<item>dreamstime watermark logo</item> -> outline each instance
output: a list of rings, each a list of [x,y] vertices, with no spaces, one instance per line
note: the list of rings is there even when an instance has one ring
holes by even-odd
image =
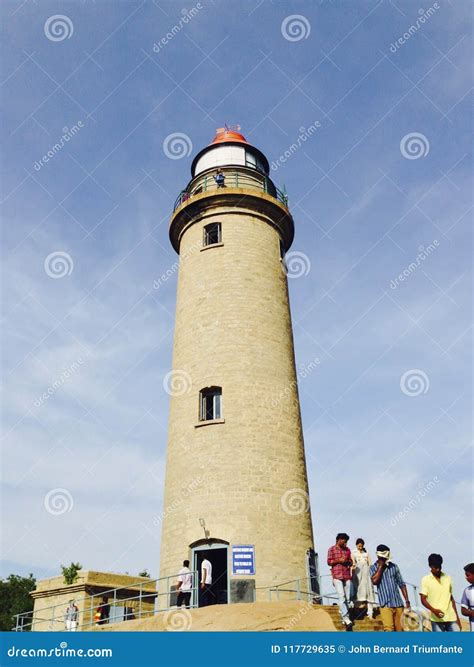
[[[84,126],[83,120],[80,120],[70,128],[66,127],[63,128],[60,140],[53,145],[48,151],[39,161],[35,161],[33,166],[36,171],[38,171],[58,153],[64,146],[66,142],[67,144]]]
[[[178,271],[179,267],[179,262],[175,261],[167,271],[161,275],[159,279],[153,281],[153,289],[157,290],[166,282]]]
[[[414,632],[420,630],[420,620],[418,614],[413,610],[404,609],[401,617],[402,631],[409,632]],[[431,630],[431,623],[430,628]]]
[[[202,242],[198,241],[191,246],[187,249],[180,253],[179,261],[175,261],[167,271],[161,275],[159,279],[153,281],[153,289],[157,290],[173,276],[177,272],[180,267],[183,269],[185,268],[186,260],[195,252],[202,247]]]
[[[74,267],[74,263],[71,256],[67,253],[63,251],[55,251],[47,256],[44,261],[44,269],[46,273],[50,278],[57,279],[71,275]]]
[[[297,14],[288,16],[282,21],[281,28],[281,34],[287,41],[294,42],[303,40],[308,38],[311,32],[311,25],[308,19],[302,15]]]
[[[401,376],[400,383],[401,392],[410,397],[415,397],[428,392],[430,385],[429,379],[426,373],[419,369],[410,369]]]
[[[84,657],[91,658],[106,657],[110,658],[114,655],[112,649],[108,648],[90,648],[88,649],[68,647],[68,642],[62,641],[58,646],[50,648],[36,647],[38,648],[15,648],[14,645],[9,648],[7,652],[8,657],[13,657],[20,658],[27,657],[42,658],[46,657],[55,658],[67,658]]]
[[[193,147],[190,137],[184,133],[176,132],[168,135],[163,142],[163,149],[164,153],[169,159],[176,160],[181,159],[190,155]]]
[[[64,369],[59,376],[47,389],[43,394],[34,401],[34,406],[38,408],[54,394],[68,380],[79,371],[82,364],[83,364],[83,360],[80,356],[77,360],[72,363],[69,367]]]
[[[415,34],[416,34],[421,27],[441,8],[437,1],[427,10],[421,9],[418,10],[419,17],[418,18],[403,35],[390,45],[390,52],[395,53],[407,41]]]
[[[294,488],[286,491],[280,499],[281,507],[285,513],[294,516],[301,514],[308,511],[310,506],[309,495],[304,489],[298,488]]]
[[[390,281],[390,287],[393,291],[412,274],[439,246],[439,241],[436,239],[425,247],[422,244],[418,249],[418,254],[414,261],[410,263],[396,279]]]
[[[298,251],[287,252],[282,260],[282,268],[287,277],[293,279],[308,275],[311,268],[311,263],[309,258],[305,253]]]
[[[317,129],[321,127],[321,123],[318,121],[314,121],[307,129],[303,126],[299,128],[299,134],[296,141],[291,144],[278,158],[271,163],[271,168],[274,172],[293,155],[312,135]]]
[[[415,509],[440,481],[436,475],[432,479],[418,490],[418,491],[399,512],[390,519],[390,524],[394,527],[414,509]]]
[[[56,488],[49,491],[44,498],[44,506],[48,513],[55,515],[60,515],[71,511],[74,504],[72,495],[67,489],[61,488]]]
[[[430,144],[428,139],[424,134],[415,132],[405,135],[400,142],[400,150],[403,157],[410,160],[416,160],[420,158],[425,157],[428,155],[430,148]]]
[[[273,397],[270,404],[272,408],[276,408],[283,400],[294,395],[294,391],[297,386],[299,379],[304,379],[310,375],[315,370],[320,366],[320,359],[316,357],[310,363],[299,367],[296,374],[297,378],[288,384],[283,391],[282,390],[278,396]]]
[[[291,617],[291,618],[287,625],[285,625],[284,630],[291,631],[298,622],[308,613],[314,608],[312,603],[306,601],[302,607],[298,611],[298,613]]]
[[[180,632],[181,631],[188,631],[192,625],[192,617],[190,611],[184,608],[177,609],[172,609],[164,613],[164,626],[166,631]]]
[[[203,8],[202,2],[197,2],[196,5],[189,10],[185,9],[181,9],[181,17],[177,23],[163,37],[153,44],[153,50],[156,54],[173,39]]]
[[[206,481],[206,476],[198,475],[197,477],[193,478],[189,484],[185,487],[180,489],[179,496],[173,502],[166,506],[159,516],[153,518],[153,524],[157,527],[163,522],[165,518],[177,511],[190,496]]]
[[[163,387],[166,393],[172,396],[180,396],[190,392],[192,384],[192,379],[187,371],[180,369],[169,371],[163,378]]]
[[[57,42],[63,41],[72,37],[74,29],[72,20],[68,16],[59,14],[48,17],[44,25],[44,34],[50,41]]]

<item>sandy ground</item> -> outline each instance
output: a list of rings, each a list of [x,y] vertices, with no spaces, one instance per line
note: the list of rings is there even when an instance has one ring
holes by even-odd
[[[162,612],[152,617],[103,626],[95,626],[94,631],[181,631],[185,630],[198,631],[337,631],[329,614],[322,609],[315,608],[307,603],[299,601],[288,601],[286,602],[259,602],[247,604],[217,605],[198,609],[184,610],[174,609],[168,612]]]

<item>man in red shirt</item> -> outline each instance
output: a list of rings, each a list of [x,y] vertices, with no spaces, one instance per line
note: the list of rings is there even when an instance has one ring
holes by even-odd
[[[352,631],[352,623],[349,616],[349,608],[354,607],[351,599],[351,584],[352,574],[351,569],[352,563],[351,552],[347,545],[349,537],[346,533],[339,533],[336,537],[336,544],[328,549],[327,562],[331,569],[334,586],[338,595],[338,602],[342,620],[348,631]]]

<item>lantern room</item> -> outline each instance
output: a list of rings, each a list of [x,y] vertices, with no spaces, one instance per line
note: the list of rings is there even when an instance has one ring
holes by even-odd
[[[191,166],[191,174],[193,178],[203,172],[213,168],[233,166],[252,168],[268,176],[269,170],[269,164],[267,159],[261,151],[248,143],[243,135],[239,132],[240,126],[229,127],[225,126],[224,128],[219,128],[213,141],[196,155]]]

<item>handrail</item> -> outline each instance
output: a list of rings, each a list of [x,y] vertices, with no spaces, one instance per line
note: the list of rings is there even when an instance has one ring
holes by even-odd
[[[180,573],[166,577],[138,581],[129,585],[110,589],[88,596],[75,599],[77,603],[85,602],[84,608],[79,612],[82,616],[82,623],[77,625],[77,629],[84,629],[96,624],[94,617],[94,611],[97,606],[97,598],[114,597],[109,604],[111,609],[122,607],[126,610],[120,620],[112,615],[112,623],[129,620],[132,613],[134,617],[152,616],[162,611],[169,611],[171,607],[171,596],[178,593],[169,589],[171,580],[175,581]],[[272,601],[274,593],[279,601],[280,593],[293,594],[297,600],[305,599],[311,603],[321,603],[326,600],[330,603],[337,604],[338,596],[331,586],[331,592],[322,589],[323,580],[332,582],[333,577],[329,574],[290,580],[269,586],[257,587],[254,592],[267,590],[268,601]],[[43,623],[49,624],[49,630],[60,630],[54,626],[64,620],[66,602],[14,615],[16,622],[13,630],[21,632],[30,630]],[[406,586],[413,590],[414,604],[411,609],[417,614],[419,629],[422,630],[425,617],[417,595],[417,586],[405,581]],[[198,571],[191,571],[193,585],[191,589],[192,593],[190,607],[194,608],[198,606]],[[138,587],[138,594],[126,597],[120,597],[120,591],[133,589]],[[166,602],[162,609],[157,604],[164,595]],[[150,591],[149,584],[155,584],[155,588]],[[318,585],[316,591],[312,585],[316,581]],[[149,598],[153,598],[154,603],[152,607]],[[149,606],[143,607],[143,602],[148,602]],[[127,602],[132,602],[131,606],[123,605]],[[376,600],[378,595],[375,590]],[[159,584],[164,584],[164,588]],[[143,590],[146,585],[147,589]]]
[[[94,619],[94,613],[104,597],[114,598],[108,601],[111,610],[121,607],[128,608],[135,617],[151,616],[171,609],[171,596],[178,593],[170,590],[170,581],[176,582],[179,573],[170,576],[140,581],[129,585],[110,589],[88,596],[76,598],[76,603],[84,603],[84,608],[78,612],[82,615],[82,622],[77,624],[77,629],[85,629],[98,624]],[[32,610],[14,615],[15,627],[11,630],[19,632],[31,630],[35,627],[44,623],[49,624],[49,630],[64,631],[64,627],[58,628],[54,626],[64,621],[66,601],[37,610]],[[192,578],[191,598],[190,607],[194,608],[198,606],[197,593],[198,571],[190,571]],[[138,594],[126,597],[120,597],[120,591],[133,589],[138,587]],[[112,623],[130,620],[130,613],[126,610],[122,619],[112,616]],[[158,608],[157,603],[164,595],[167,599],[163,608]],[[155,589],[150,590],[150,584],[155,584]],[[145,608],[143,606],[144,601],[150,605]],[[127,602],[132,602],[130,606],[123,604]],[[165,590],[160,590],[163,583]],[[154,603],[152,608],[150,597]]]
[[[271,586],[265,587],[259,587],[259,590],[268,590],[268,601],[273,601],[273,593],[277,594],[275,599],[279,600],[280,593],[291,593],[295,595],[295,599],[300,600],[306,597],[308,602],[316,600],[323,602],[324,600],[333,601],[333,604],[337,603],[338,597],[337,592],[323,592],[322,579],[330,579],[332,582],[332,575],[327,574],[325,575],[317,575],[311,579],[317,579],[319,593],[314,592],[310,584],[311,578],[295,579]],[[409,582],[405,582],[405,585],[412,590],[412,594],[414,599],[411,608],[418,618],[418,628],[423,631],[423,622],[426,618],[423,614],[423,609],[419,602],[417,594],[417,586]],[[307,590],[303,589],[301,582],[306,582]],[[375,589],[376,600],[378,600],[378,593]],[[294,587],[288,588],[293,583]],[[378,606],[378,602],[375,602],[376,606]]]
[[[222,172],[225,178],[224,186],[218,186],[214,179],[214,173],[204,173],[193,179],[190,185],[184,190],[180,192],[174,204],[173,212],[182,204],[198,194],[205,192],[221,190],[225,192],[227,187],[242,189],[254,189],[262,191],[274,197],[288,209],[288,198],[287,194],[278,188],[267,175],[257,172],[251,175],[242,171],[224,169],[223,167]]]

